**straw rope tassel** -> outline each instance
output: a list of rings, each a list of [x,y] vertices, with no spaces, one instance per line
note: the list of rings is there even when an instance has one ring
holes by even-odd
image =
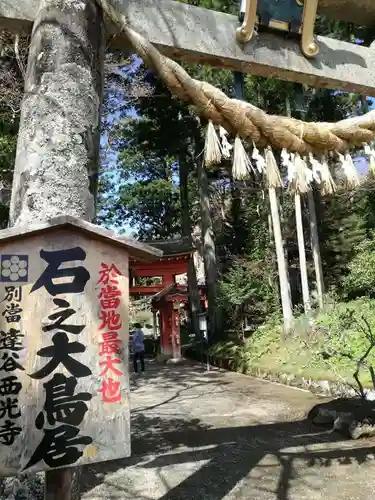
[[[357,171],[351,156],[349,153],[346,153],[345,156],[339,153],[338,154],[346,179],[348,189],[352,189],[360,185],[360,183]]]
[[[265,155],[265,162],[266,174],[268,181],[269,187],[279,188],[283,186],[283,185],[279,170],[271,147],[267,147]]]
[[[207,128],[205,144],[205,165],[208,166],[218,164],[221,162],[222,156],[222,152],[220,142],[215,129],[213,123],[210,119]]]
[[[295,178],[294,177],[293,187],[296,192],[301,193],[307,193],[310,188],[310,183],[312,179],[312,172],[308,168],[306,163],[304,159],[303,160],[297,152],[294,156]]]
[[[234,154],[232,170],[232,175],[234,180],[243,180],[249,178],[251,172],[255,172],[249,157],[245,149],[239,136],[237,135],[235,139],[234,148]]]
[[[322,155],[321,168],[321,172],[320,170],[322,181],[322,194],[325,195],[333,194],[336,190],[336,185],[331,174],[326,156]]]

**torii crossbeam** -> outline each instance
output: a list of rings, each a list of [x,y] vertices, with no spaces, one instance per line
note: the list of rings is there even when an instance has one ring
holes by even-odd
[[[318,37],[320,52],[316,58],[308,60],[302,55],[296,41],[269,33],[261,33],[243,47],[236,42],[235,32],[238,25],[237,16],[197,7],[171,0],[116,0],[111,2],[118,12],[125,15],[131,27],[149,40],[163,53],[173,58],[205,63],[214,66],[265,76],[272,76],[313,86],[339,89],[375,97],[375,50],[357,45],[325,37]],[[357,23],[363,25],[371,25],[375,23],[375,9],[372,0],[320,0],[318,12],[333,18]],[[39,0],[0,0],[0,27],[21,32],[30,32],[36,16]],[[112,29],[108,22],[107,29],[112,47],[124,50],[128,48],[126,39]]]

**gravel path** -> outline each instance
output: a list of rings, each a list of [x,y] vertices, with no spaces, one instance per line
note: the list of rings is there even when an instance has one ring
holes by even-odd
[[[366,500],[373,497],[375,490],[375,440],[345,441],[338,435],[311,428],[303,418],[317,399],[313,394],[234,373],[215,370],[208,372],[201,366],[162,367],[149,363],[146,377],[132,378],[132,458],[87,467],[84,472],[84,500],[291,500]]]

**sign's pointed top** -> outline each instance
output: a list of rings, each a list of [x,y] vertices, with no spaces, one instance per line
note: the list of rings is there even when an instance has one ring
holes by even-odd
[[[24,226],[13,227],[0,231],[0,249],[3,244],[18,239],[24,239],[30,236],[34,236],[37,234],[55,231],[62,229],[70,229],[77,232],[84,233],[90,238],[102,241],[122,248],[131,256],[138,259],[148,261],[158,259],[163,256],[163,251],[147,244],[142,243],[132,238],[125,236],[121,236],[113,231],[68,215],[63,215],[48,219],[50,220],[23,227]]]

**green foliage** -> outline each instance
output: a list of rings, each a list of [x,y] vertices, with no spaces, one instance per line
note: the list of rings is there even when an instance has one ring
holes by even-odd
[[[341,188],[336,195],[323,198],[318,194],[317,199],[316,209],[317,213],[319,237],[321,242],[321,250],[326,287],[335,287],[339,293],[345,293],[342,289],[343,281],[343,277],[347,274],[349,265],[356,253],[356,249],[366,237],[367,231],[365,214],[365,201],[362,190],[356,193],[348,192]]]
[[[152,238],[157,239],[167,239],[180,234],[179,203],[179,193],[178,189],[172,182],[165,179],[157,179],[125,184],[121,187],[119,196],[120,200],[107,213],[109,218],[113,218],[115,224],[121,226],[122,221],[126,220],[134,227],[138,227],[138,237],[143,240]],[[154,217],[157,213],[159,218]]]
[[[275,317],[259,327],[244,345],[234,341],[221,342],[210,347],[209,353],[212,358],[233,369],[242,371],[246,373],[257,373],[286,374],[294,377],[341,382],[354,383],[353,374],[357,367],[357,362],[370,346],[368,331],[375,332],[375,300],[361,298],[345,304],[341,303],[333,303],[323,312],[317,314],[312,325],[307,323],[303,317],[299,318],[296,323],[295,329],[289,336],[285,337],[282,332],[281,321]],[[360,381],[369,388],[372,384],[368,370],[362,368],[360,372]],[[371,351],[367,361],[372,365],[375,361],[375,353]]]
[[[235,258],[232,263],[228,271],[220,282],[220,288],[219,303],[225,312],[232,329],[241,329],[245,313],[250,317],[255,324],[261,322],[267,315],[271,314],[276,310],[278,300],[277,291],[274,284],[276,276],[270,271],[265,271],[262,267],[261,262],[253,259]]]
[[[243,344],[232,340],[222,342],[215,344],[209,348],[209,353],[210,357],[219,362],[227,361],[227,366],[231,369],[245,373],[250,373],[252,368],[261,364],[264,357],[273,352],[275,346],[279,344],[281,331],[279,323],[273,319],[266,324],[258,328],[248,340]]]
[[[374,233],[372,233],[372,237],[364,240],[358,245],[355,248],[356,254],[348,265],[348,274],[343,279],[343,292],[350,298],[361,296],[375,297],[375,246]]]

